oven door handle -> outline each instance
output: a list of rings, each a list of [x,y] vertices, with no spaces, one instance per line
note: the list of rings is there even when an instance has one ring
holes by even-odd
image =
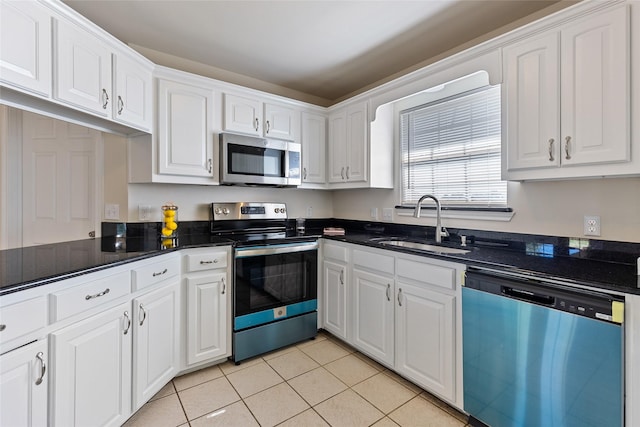
[[[292,244],[259,246],[242,248],[237,248],[235,254],[235,258],[242,258],[258,256],[300,252],[307,251],[317,250],[318,246],[318,241],[314,242],[311,242]]]

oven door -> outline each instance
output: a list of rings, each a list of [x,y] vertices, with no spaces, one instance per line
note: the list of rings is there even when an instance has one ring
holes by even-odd
[[[317,242],[297,242],[299,243],[243,247],[236,248],[235,257],[234,304],[234,330],[240,330],[317,310]]]

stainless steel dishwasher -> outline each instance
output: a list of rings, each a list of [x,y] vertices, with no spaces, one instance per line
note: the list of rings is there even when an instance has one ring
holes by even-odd
[[[463,364],[464,410],[471,415],[470,422],[472,426],[513,427],[590,426],[622,427],[624,422],[624,335],[623,331],[624,297],[571,287],[527,277],[469,269],[462,292],[463,320]]]

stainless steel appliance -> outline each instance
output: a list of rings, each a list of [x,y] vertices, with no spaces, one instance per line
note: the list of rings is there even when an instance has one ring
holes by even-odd
[[[515,277],[499,272],[469,270],[462,293],[463,316],[464,410],[471,415],[470,425],[478,426],[489,425],[493,427],[578,426],[623,426],[624,419],[623,326],[624,298],[590,290],[573,288],[524,276]]]
[[[288,220],[285,203],[213,203],[211,207],[212,217],[212,233],[232,239],[236,242],[234,253],[233,310],[233,359],[236,363],[249,358],[296,342],[315,337],[317,333],[317,238],[304,236],[295,231],[295,221]]]
[[[226,184],[257,185],[288,186],[296,186],[301,184],[301,144],[285,141],[225,133],[220,133],[220,147],[221,183]]]

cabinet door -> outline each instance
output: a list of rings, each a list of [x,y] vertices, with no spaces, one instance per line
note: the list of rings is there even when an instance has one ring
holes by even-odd
[[[399,282],[396,297],[396,368],[399,373],[425,388],[451,401],[455,401],[455,380],[454,376],[455,362],[455,297],[426,288]]]
[[[120,426],[131,414],[131,348],[132,327],[129,303],[124,303],[112,309],[79,322],[51,334],[53,359],[51,365],[54,369],[51,402],[52,414],[51,418],[54,426]]]
[[[630,90],[629,81],[629,19],[626,5],[605,13],[600,13],[562,29],[561,38],[561,59],[562,81],[561,97],[562,137],[562,164],[567,165],[588,164],[623,161],[630,160],[629,105]]]
[[[118,121],[131,125],[143,130],[151,130],[152,106],[152,76],[151,72],[131,59],[123,55],[119,55],[113,54],[114,89],[113,117]]]
[[[344,182],[346,178],[345,174],[347,165],[347,152],[348,152],[346,136],[346,111],[340,111],[330,115],[329,120],[329,182],[335,183]]]
[[[353,274],[353,295],[351,310],[353,318],[352,339],[351,344],[363,352],[377,360],[389,366],[393,366],[394,360],[394,279],[354,269]]]
[[[110,117],[112,108],[111,57],[111,50],[96,37],[79,27],[59,19],[56,23],[56,34],[54,54],[55,68],[55,87],[54,95],[56,99],[63,101],[105,117]]]
[[[227,310],[230,290],[227,285],[228,280],[226,272],[186,278],[187,294],[187,364],[192,364],[209,360],[215,360],[228,355],[230,350],[227,346],[229,334],[227,318],[229,314]]]
[[[296,140],[300,126],[300,112],[292,108],[271,104],[264,104],[264,136],[270,138],[275,138],[292,141]]]
[[[324,328],[328,331],[340,338],[347,339],[346,322],[346,313],[347,277],[346,265],[335,263],[328,261],[323,261],[323,308]]]
[[[238,132],[251,135],[262,136],[261,122],[262,104],[259,100],[232,95],[225,94],[224,99],[224,106],[225,110],[224,121],[224,131]]]
[[[163,174],[193,176],[213,177],[213,139],[212,122],[214,114],[213,109],[213,99],[214,95],[212,89],[202,88],[167,80],[159,80],[158,87],[158,132],[159,172]]]
[[[48,380],[47,340],[41,340],[4,354],[0,358],[0,426],[47,426],[47,412]]]
[[[179,343],[180,315],[179,281],[150,292],[133,300],[133,330],[134,334],[133,357],[133,409],[137,410],[175,376],[179,365]]]
[[[42,5],[34,2],[16,1],[7,1],[3,0],[0,4],[0,82],[31,91],[48,97],[51,93],[51,16]]]
[[[301,137],[302,145],[302,160],[303,164],[302,179],[302,183],[311,183],[324,184],[326,181],[326,165],[325,161],[326,139],[326,118],[320,115],[304,112],[302,114],[302,133]]]
[[[349,107],[346,114],[346,130],[347,154],[347,166],[345,172],[346,180],[352,182],[363,181],[367,181],[368,129],[367,105],[365,102]]]
[[[558,167],[560,163],[560,79],[559,56],[559,32],[553,32],[542,37],[512,45],[504,49],[504,82],[502,90],[503,96],[503,126],[506,130],[504,143],[507,159],[507,170],[514,170],[531,168]]]

